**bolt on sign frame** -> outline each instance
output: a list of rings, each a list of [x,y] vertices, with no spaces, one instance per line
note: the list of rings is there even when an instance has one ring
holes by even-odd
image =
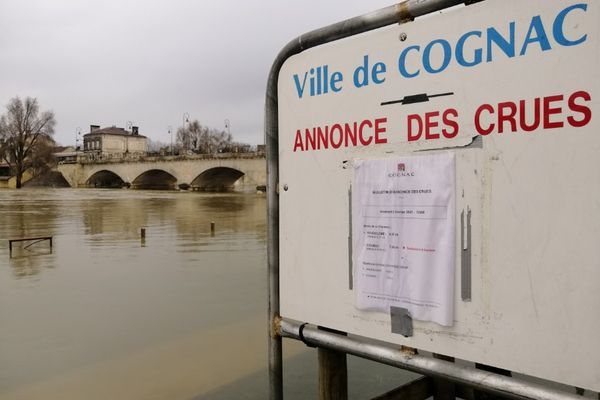
[[[504,376],[397,349],[401,345],[489,365],[596,391],[600,390],[600,348],[595,334],[600,328],[597,310],[600,305],[600,280],[598,264],[600,169],[596,160],[600,145],[596,120],[600,82],[598,71],[600,3],[590,0],[487,0],[438,14],[463,2],[455,0],[411,0],[304,34],[285,46],[274,61],[268,80],[265,117],[265,138],[268,164],[269,398],[282,399],[282,336],[511,397],[554,399],[576,398],[568,393],[518,378]],[[392,160],[403,175],[409,161],[420,155],[452,153],[456,160],[455,251],[453,262],[455,281],[454,323],[449,327],[416,320],[394,332],[395,315],[355,309],[357,268],[353,244],[353,200],[352,175],[361,160]],[[354,122],[366,129],[344,139],[318,136],[320,130]],[[330,329],[347,332],[349,336],[338,335]]]

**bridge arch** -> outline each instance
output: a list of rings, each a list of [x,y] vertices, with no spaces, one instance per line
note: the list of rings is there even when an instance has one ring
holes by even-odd
[[[152,169],[142,173],[131,182],[132,188],[137,189],[169,190],[175,189],[176,187],[177,178],[171,174],[161,169]]]
[[[215,167],[205,170],[200,174],[191,182],[191,186],[194,190],[209,191],[223,191],[232,190],[236,182],[246,174],[236,169],[227,167]]]
[[[87,187],[98,188],[121,188],[125,185],[125,181],[117,174],[109,170],[100,170],[91,175],[86,181],[85,184]]]

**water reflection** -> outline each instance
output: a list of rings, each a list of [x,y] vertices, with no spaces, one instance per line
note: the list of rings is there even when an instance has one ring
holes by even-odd
[[[141,227],[157,227],[161,229],[174,228],[179,238],[197,238],[210,233],[210,223],[214,221],[218,232],[236,232],[243,231],[259,234],[265,231],[265,205],[264,201],[258,201],[256,196],[233,194],[217,194],[211,195],[203,193],[168,194],[157,192],[152,197],[85,200],[79,206],[86,235],[111,235],[115,238],[129,239],[138,235]],[[152,234],[152,228],[147,228],[148,235]]]
[[[251,245],[246,239],[254,241],[261,246],[265,246],[265,240],[264,233],[266,229],[265,212],[266,214],[264,198],[257,202],[253,196],[218,194],[213,195],[199,194],[187,196],[184,200],[176,203],[174,212],[176,216],[173,220],[179,236],[182,241],[179,245],[186,245],[192,242],[202,244],[216,245],[215,249],[222,249],[226,244],[230,251],[238,245],[243,249],[248,249]],[[208,242],[211,237],[211,222],[215,223],[215,237]],[[237,242],[231,242],[232,236],[236,236]],[[238,218],[237,215],[245,215],[247,218]],[[227,214],[222,212],[228,210]]]
[[[226,343],[234,333],[227,328],[246,320],[245,326],[257,338],[252,357],[239,365],[245,372],[263,369],[265,282],[265,197],[257,195],[190,193],[119,190],[28,190],[0,192],[0,239],[50,235],[54,237],[54,253],[45,255],[39,247],[32,251],[19,249],[10,260],[7,246],[0,247],[0,268],[0,286],[0,398],[89,398],[88,393],[94,390],[99,375],[111,378],[100,381],[102,398],[114,398],[125,378],[130,380],[153,373],[161,366],[177,372],[178,377],[165,373],[164,379],[149,378],[132,387],[126,398],[143,398],[150,381],[173,390],[165,398],[187,398],[204,391],[198,384],[198,376],[215,368],[202,362],[219,353],[219,343]],[[140,246],[140,227],[146,227],[146,247]],[[210,236],[210,221],[216,224],[216,236]],[[176,364],[192,356],[188,363]]]
[[[266,399],[266,199],[260,195],[189,193],[122,190],[27,189],[18,191],[0,191],[0,240],[16,237],[53,235],[53,254],[43,254],[42,248],[10,260],[7,245],[0,246],[0,399],[173,399],[211,398]],[[316,384],[315,359],[305,356],[305,346],[298,344],[285,346],[290,363],[285,370],[296,374],[286,385],[290,399],[303,399],[311,395],[305,382]],[[397,382],[396,370],[386,375],[390,386]],[[140,227],[146,227],[145,247],[141,246]],[[215,237],[210,235],[210,224],[214,220],[216,227]],[[384,392],[374,385],[371,392]],[[364,370],[362,363],[356,370]]]
[[[10,264],[12,268],[14,277],[18,279],[32,277],[38,275],[45,269],[49,269],[54,267],[54,263],[42,263],[35,257],[44,256],[48,256],[52,254],[52,250],[49,248],[45,250],[33,250],[26,254],[13,256],[10,260]],[[17,249],[12,253],[18,253]]]
[[[115,234],[116,238],[126,238],[138,231],[140,227],[145,226],[148,222],[148,216],[145,210],[145,205],[143,199],[137,199],[110,199],[90,200],[82,201],[79,205],[85,235],[108,235]],[[96,236],[96,240],[103,240],[105,236]]]

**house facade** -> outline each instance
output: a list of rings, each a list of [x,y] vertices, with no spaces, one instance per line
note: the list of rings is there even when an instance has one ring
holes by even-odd
[[[131,127],[131,131],[114,126],[105,128],[101,128],[97,125],[90,125],[90,133],[84,134],[83,141],[84,145],[83,149],[85,154],[97,156],[104,158],[117,158],[131,156],[142,156],[147,154],[148,150],[148,138],[139,134],[139,128],[135,126]]]

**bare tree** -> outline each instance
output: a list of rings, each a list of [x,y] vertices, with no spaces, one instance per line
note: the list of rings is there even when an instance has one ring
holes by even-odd
[[[149,139],[148,146],[148,151],[151,153],[167,153],[169,150],[169,144],[165,142],[163,142],[159,140],[155,140]]]
[[[16,178],[16,187],[21,189],[23,173],[32,167],[36,158],[36,152],[41,147],[37,145],[46,139],[50,139],[54,132],[55,121],[54,114],[50,111],[40,112],[36,98],[27,97],[24,101],[17,96],[9,101],[6,114],[0,117],[0,155],[10,167]]]
[[[188,127],[181,127],[177,129],[176,139],[176,143],[178,147],[180,147],[184,150],[191,150],[192,146],[191,142],[192,144],[191,134],[189,130],[189,124]]]
[[[182,146],[184,150],[190,150],[199,153],[206,154],[217,153],[230,146],[233,137],[229,133],[209,128],[200,124],[198,120],[194,120],[188,124],[185,128],[179,128],[177,132],[177,142]]]
[[[51,137],[45,137],[37,140],[31,151],[30,167],[32,171],[33,176],[39,176],[47,173],[56,165],[57,161],[54,155],[56,143]]]

